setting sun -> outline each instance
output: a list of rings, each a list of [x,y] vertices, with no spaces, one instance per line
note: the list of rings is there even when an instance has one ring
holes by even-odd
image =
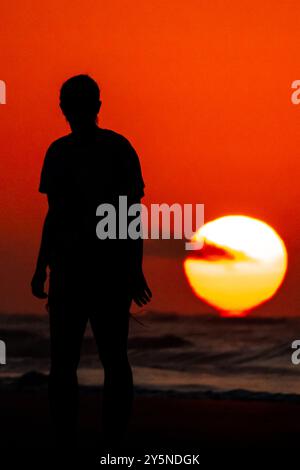
[[[271,298],[282,283],[287,267],[287,254],[285,246],[282,240],[272,228],[262,221],[250,217],[233,215],[223,217],[207,223],[198,230],[192,241],[203,241],[203,248],[196,251],[185,260],[184,265],[185,273],[194,292],[200,298],[221,311],[223,315],[242,315],[254,307]]]

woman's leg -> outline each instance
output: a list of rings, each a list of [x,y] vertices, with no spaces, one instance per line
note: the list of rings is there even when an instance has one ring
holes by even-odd
[[[78,403],[77,367],[80,359],[80,351],[88,316],[86,307],[80,301],[74,302],[70,293],[66,292],[62,293],[61,288],[62,284],[56,285],[57,278],[54,280],[52,275],[49,296],[49,312],[50,332],[51,364],[49,382],[49,397],[51,418],[53,423],[56,440],[59,447],[76,447]],[[73,290],[71,295],[75,296]]]
[[[124,296],[116,301],[112,300],[110,306],[105,302],[101,311],[95,312],[90,319],[93,332],[96,340],[100,358],[103,365],[105,377],[104,382],[103,411],[103,428],[105,440],[105,445],[117,448],[126,432],[131,413],[133,400],[133,382],[132,371],[128,359],[127,350],[127,346],[129,323],[129,312],[131,301],[128,300],[128,296]]]

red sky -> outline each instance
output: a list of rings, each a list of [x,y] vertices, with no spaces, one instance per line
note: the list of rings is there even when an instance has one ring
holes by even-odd
[[[73,74],[88,73],[98,81],[101,87],[103,104],[99,124],[122,133],[132,142],[140,155],[146,187],[145,203],[158,202],[205,203],[206,221],[222,215],[238,213],[260,218],[273,226],[285,241],[289,255],[289,270],[285,283],[274,299],[259,310],[271,314],[298,314],[300,302],[298,291],[300,258],[299,241],[299,189],[300,107],[291,103],[291,82],[300,78],[300,34],[299,23],[300,5],[298,1],[193,1],[86,0],[41,2],[18,0],[1,4],[0,61],[0,78],[7,83],[7,104],[0,106],[1,178],[1,225],[0,242],[1,256],[0,311],[17,312],[37,312],[42,310],[41,303],[31,298],[29,286],[46,205],[44,198],[37,191],[39,176],[45,150],[52,140],[67,132],[68,128],[58,108],[58,91],[62,82]],[[152,308],[186,312],[211,311],[192,295],[185,281],[179,260],[166,257],[152,256],[145,258],[145,268],[155,295]]]

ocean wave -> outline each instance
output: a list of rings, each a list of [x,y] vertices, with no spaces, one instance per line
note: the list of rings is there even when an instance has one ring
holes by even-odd
[[[175,387],[160,387],[156,385],[152,386],[135,386],[135,395],[151,396],[155,395],[191,399],[227,400],[242,401],[266,401],[291,402],[300,403],[300,394],[292,393],[271,393],[267,391],[256,391],[244,389],[216,390],[199,385],[191,386],[178,385]],[[48,383],[48,375],[40,373],[36,371],[30,371],[17,378],[12,378],[0,379],[0,391],[33,391],[46,390]],[[80,388],[83,392],[97,392],[104,387],[97,385],[81,385]]]

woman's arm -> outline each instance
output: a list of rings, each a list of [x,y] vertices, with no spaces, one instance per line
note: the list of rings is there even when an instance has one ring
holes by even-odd
[[[53,209],[48,196],[48,211],[46,215],[43,227],[41,241],[35,272],[32,279],[31,284],[32,294],[36,297],[42,299],[46,298],[47,294],[44,289],[44,285],[47,278],[47,268],[49,265],[50,252],[53,226]]]
[[[151,299],[152,293],[148,285],[144,275],[142,266],[143,262],[143,238],[133,239],[129,238],[129,258],[130,262],[129,275],[129,285],[134,302],[140,307],[148,303]],[[129,201],[129,206],[132,204],[140,204],[140,200]],[[128,217],[128,225],[130,222],[132,217]]]

